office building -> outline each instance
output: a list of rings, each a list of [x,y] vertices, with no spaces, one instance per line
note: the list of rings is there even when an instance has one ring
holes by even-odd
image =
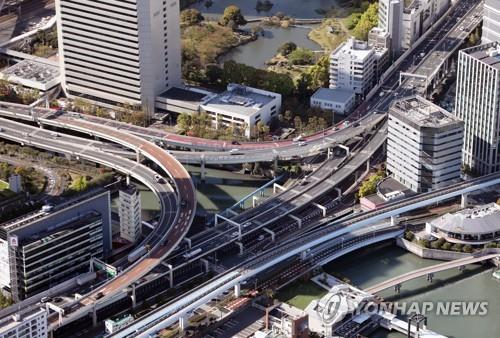
[[[0,319],[0,338],[48,338],[47,321],[47,312],[45,309],[38,307],[31,307],[33,308],[23,309],[12,315]]]
[[[373,48],[369,46],[367,42],[356,40],[351,38],[333,51],[330,57],[330,88],[350,90],[361,96],[366,95],[373,86],[375,82],[375,52]]]
[[[397,54],[400,52],[401,48],[402,21],[404,6],[404,0],[379,0],[379,7],[378,18],[379,16],[378,26],[379,30],[372,31],[372,40],[377,35],[376,40],[381,41],[387,38],[386,33],[388,33],[390,37],[390,48],[393,53]],[[386,42],[384,48],[389,48]]]
[[[179,0],[129,0],[125,1],[113,0],[100,1],[82,0],[56,0],[56,9],[61,67],[62,87],[69,98],[79,97],[106,107],[111,107],[128,104],[153,111],[156,97],[170,87],[181,84],[181,59],[179,5]]]
[[[482,43],[500,42],[500,0],[485,0],[482,31]]]
[[[99,191],[83,195],[63,204],[52,207],[45,207],[41,210],[0,225],[0,261],[2,270],[0,274],[0,284],[4,291],[10,293],[14,301],[19,301],[34,295],[75,276],[88,271],[91,257],[106,258],[111,252],[110,192]]]
[[[354,107],[355,103],[355,94],[353,90],[340,89],[320,88],[310,97],[310,106],[337,113],[345,115],[351,112]]]
[[[458,60],[455,111],[457,117],[464,121],[465,127],[465,133],[463,151],[463,163],[466,168],[471,170],[475,173],[483,175],[500,171],[500,109],[499,105],[500,83],[500,46],[498,42],[491,43],[466,49],[459,52]]]
[[[460,180],[461,154],[463,139],[463,122],[445,110],[421,97],[415,96],[402,99],[393,103],[389,110],[389,118],[387,152],[387,172],[404,185],[416,192],[425,192],[435,190]]]
[[[128,185],[126,188],[119,191],[119,207],[120,229],[120,237],[134,243],[140,239],[142,232],[141,201],[139,192],[134,185]]]
[[[130,314],[126,314],[115,318],[106,319],[104,323],[105,325],[105,329],[107,334],[112,334],[120,330],[128,325],[134,321],[134,317]]]

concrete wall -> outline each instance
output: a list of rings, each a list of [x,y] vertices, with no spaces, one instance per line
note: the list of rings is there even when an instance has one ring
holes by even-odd
[[[449,261],[464,258],[470,256],[470,254],[459,252],[440,250],[426,248],[422,247],[417,244],[410,242],[403,238],[397,238],[396,244],[400,247],[422,258],[440,260]]]

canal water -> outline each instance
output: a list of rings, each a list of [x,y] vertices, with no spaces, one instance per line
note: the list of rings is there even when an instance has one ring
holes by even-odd
[[[244,16],[248,18],[267,16],[278,12],[282,12],[289,16],[297,18],[320,18],[324,17],[324,11],[331,9],[337,2],[337,0],[270,0],[273,6],[269,11],[262,11],[260,12],[256,10],[256,0],[212,0],[212,5],[208,8],[205,0],[200,0],[199,2],[191,6],[191,8],[195,8],[199,10],[203,13],[210,16],[217,16],[223,13],[224,9],[230,5],[236,5],[241,9]]]
[[[308,34],[315,25],[306,25],[308,26],[291,27],[287,28],[275,27],[265,27],[263,36],[259,36],[257,40],[233,49],[228,53],[219,58],[219,62],[231,60],[258,68],[265,68],[265,62],[269,60],[276,55],[278,47],[285,43],[290,41],[295,43],[299,47],[307,48],[313,50],[321,50],[320,46],[308,38]],[[204,5],[205,0],[191,6],[202,11],[207,18],[215,19],[223,13],[225,7],[229,5],[234,4],[240,7],[244,16],[249,19],[258,16],[267,16],[273,13],[282,12],[290,16],[298,18],[322,18],[321,9],[330,9],[336,2],[336,0],[272,0],[273,8],[268,12],[262,12],[258,13],[255,8],[256,1],[250,0],[213,0],[213,5],[208,8]],[[246,30],[250,30],[255,23],[241,27]]]
[[[492,338],[500,337],[500,281],[492,278],[492,269],[479,266],[469,266],[463,273],[456,270],[449,270],[435,274],[433,283],[427,282],[425,277],[420,278],[403,284],[400,296],[396,296],[393,290],[388,290],[379,294],[387,300],[402,302],[416,301],[420,303],[426,301],[488,301],[488,314],[484,316],[445,316],[428,313],[428,327],[436,332],[448,337],[465,338],[483,337]],[[355,252],[324,267],[325,271],[347,277],[357,286],[362,289],[407,272],[440,263],[441,261],[428,260],[422,259],[395,246],[379,246]],[[401,338],[406,336],[397,333],[389,333],[385,330],[380,330],[371,337],[378,338]]]

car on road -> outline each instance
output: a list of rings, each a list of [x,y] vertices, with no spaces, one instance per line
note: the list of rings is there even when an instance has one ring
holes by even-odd
[[[181,208],[186,208],[187,206],[187,201],[183,199],[182,199],[180,203]]]
[[[240,150],[236,148],[232,148],[234,149],[229,150],[229,154],[230,153],[232,154],[237,152]]]
[[[307,142],[303,141],[299,142],[298,141],[298,146],[301,147],[308,145],[307,144]]]

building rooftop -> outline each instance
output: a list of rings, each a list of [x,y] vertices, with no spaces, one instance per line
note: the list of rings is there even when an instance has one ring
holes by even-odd
[[[319,88],[313,95],[311,98],[314,99],[329,101],[343,103],[345,103],[352,99],[355,95],[354,91],[349,90],[345,89],[336,88],[332,89],[328,88]]]
[[[452,126],[462,123],[456,116],[452,114],[422,97],[418,96],[412,96],[410,97],[404,98],[393,103],[390,110],[390,114],[395,115],[406,122],[418,129],[423,128],[440,128],[448,126]]]
[[[59,67],[46,63],[33,59],[35,60],[24,60],[8,68],[0,73],[3,78],[11,82],[20,84],[24,86],[45,91],[59,84],[60,82],[60,71]]]
[[[274,100],[279,94],[257,90],[253,88],[234,84],[230,84],[225,92],[217,95],[214,95],[206,99],[202,104],[202,108],[207,111],[211,111],[215,110],[220,111],[226,111],[232,114],[237,114],[247,116],[252,116],[258,112],[264,107]]]
[[[23,309],[18,312],[14,314],[9,316],[5,316],[4,318],[0,319],[0,336],[2,336],[17,326],[23,321],[29,321],[37,317],[42,316],[46,316],[46,310],[40,307],[34,307],[27,309]]]
[[[429,223],[434,226],[443,231],[461,234],[468,234],[473,233],[477,234],[490,233],[500,231],[500,204],[492,203],[483,206],[467,209],[451,214],[446,214],[433,220]]]
[[[204,98],[206,98],[207,94],[188,89],[176,87],[172,87],[158,96],[161,98],[189,102],[195,104],[200,104]]]
[[[500,70],[500,42],[492,42],[494,43],[489,43],[463,50],[463,52],[493,68]]]
[[[347,54],[351,55],[354,59],[362,61],[374,53],[373,48],[368,45],[368,42],[356,40],[354,38],[350,38],[336,49],[332,53],[333,56],[337,56],[340,54]]]

